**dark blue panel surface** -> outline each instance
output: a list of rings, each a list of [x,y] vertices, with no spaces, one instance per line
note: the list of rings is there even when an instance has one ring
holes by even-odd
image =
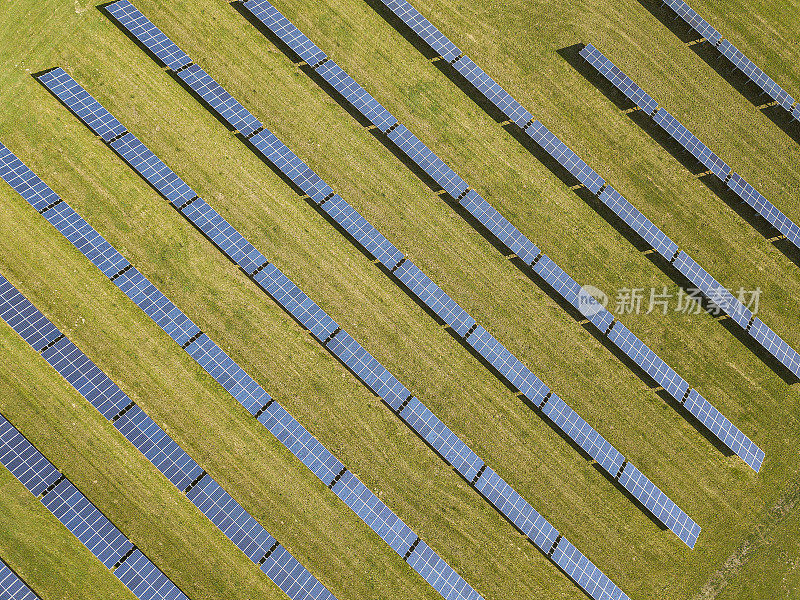
[[[0,461],[34,496],[38,496],[62,476],[59,472],[13,425],[0,414]]]
[[[9,282],[5,277],[0,274],[0,317],[38,352],[62,335],[60,331]]]
[[[0,560],[0,600],[40,600],[39,598],[6,563]]]
[[[525,133],[572,175],[582,184],[593,193],[597,194],[606,182],[574,152],[539,121],[535,121],[531,126],[525,129]]]
[[[119,568],[114,571],[114,575],[141,600],[188,600],[186,596],[180,591],[174,583],[137,549],[131,555]]]
[[[272,32],[292,49],[299,58],[311,66],[315,65],[326,58],[326,54],[318,47],[271,4],[265,0],[247,0],[242,6],[257,18]]]

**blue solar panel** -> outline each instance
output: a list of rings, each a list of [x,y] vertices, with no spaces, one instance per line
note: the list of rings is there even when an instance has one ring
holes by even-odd
[[[0,560],[0,599],[5,600],[39,600],[39,598],[6,563]]]
[[[192,64],[176,74],[194,91],[226,122],[237,131],[246,136],[251,134],[262,127],[261,123],[218,83],[199,66]]]
[[[475,323],[474,319],[416,266],[410,260],[406,260],[403,264],[398,267],[394,274],[410,291],[447,324],[462,338]]]
[[[486,467],[475,483],[476,489],[485,497],[541,550],[547,553],[559,535],[558,531],[532,507],[506,482],[490,468]]]
[[[247,9],[295,52],[306,63],[313,66],[326,58],[326,54],[318,47],[283,15],[268,2],[261,0],[249,0],[243,3],[243,7]]]
[[[406,561],[435,589],[447,600],[473,600],[481,598],[479,594],[466,583],[453,569],[424,542],[420,541]]]
[[[111,147],[125,160],[146,180],[175,206],[180,207],[197,195],[194,191],[145,146],[135,135],[129,134],[111,143]]]
[[[533,115],[528,111],[504,89],[467,56],[463,56],[453,64],[453,68],[457,71],[479,91],[485,96],[488,101],[510,120],[523,129],[533,119]]]
[[[9,185],[38,211],[44,209],[60,200],[59,196],[52,190],[5,146],[0,142],[0,175]]]
[[[42,499],[42,503],[108,568],[111,568],[125,556],[134,546],[69,480],[63,479]]]
[[[0,414],[0,461],[34,496],[38,496],[60,479],[61,475],[55,467],[10,423]]]
[[[109,14],[129,31],[166,66],[174,71],[191,63],[191,59],[171,41],[156,27],[135,7],[127,0],[121,0],[105,7]]]
[[[418,537],[410,528],[406,525],[373,493],[354,475],[348,470],[331,489],[400,556],[404,556]]]
[[[203,471],[197,463],[138,406],[135,405],[114,422],[114,426],[151,462],[180,490],[186,489]]]
[[[552,559],[571,578],[595,600],[629,600],[628,596],[621,590],[590,561],[565,538],[561,538],[552,555]]]
[[[792,348],[772,330],[758,318],[754,318],[752,325],[748,331],[749,335],[760,344],[773,356],[796,376],[800,378],[800,355]]]
[[[204,477],[187,493],[187,497],[207,517],[240,549],[255,563],[263,557],[276,541],[262,526],[211,477]]]
[[[719,43],[722,38],[720,33],[698,15],[687,3],[682,0],[664,0],[665,3],[685,22],[695,31],[715,46]]]
[[[401,418],[425,440],[450,464],[468,481],[471,481],[485,464],[464,442],[443,423],[420,401],[413,396],[399,414]]]
[[[751,207],[794,245],[800,249],[800,228],[778,209],[737,173],[733,173],[726,183],[729,189]]]
[[[320,341],[325,341],[337,330],[338,324],[303,292],[289,278],[273,265],[268,265],[255,276],[256,282],[277,302],[305,327]]]
[[[670,261],[678,249],[678,244],[673,241],[648,219],[623,196],[608,184],[599,195],[600,201],[609,208],[655,250],[660,255]]]
[[[337,64],[332,60],[328,60],[315,70],[360,113],[373,125],[381,131],[385,132],[399,121],[365,90]]]
[[[629,77],[618,68],[597,49],[592,44],[588,44],[578,53],[613,85],[647,115],[652,116],[658,106],[655,100],[645,92]]]
[[[584,185],[593,193],[597,194],[603,186],[605,181],[557,137],[537,120],[532,125],[524,130],[531,138],[580,182]]]
[[[407,398],[411,395],[408,389],[404,386],[382,365],[354,339],[346,331],[339,331],[327,344],[327,348],[360,378],[366,385],[383,399],[393,410],[397,410]]]
[[[114,571],[114,575],[129,589],[138,597],[143,600],[187,600],[187,598],[167,576],[162,572],[146,557],[136,548],[127,560]]]
[[[393,270],[405,256],[396,247],[348,203],[338,195],[334,195],[325,203],[321,207],[331,218],[354,238],[356,242],[388,269]]]
[[[37,309],[4,277],[0,274],[0,317],[38,352],[47,346],[63,334]]]
[[[483,225],[512,252],[518,256],[525,264],[531,265],[536,258],[540,254],[540,250],[514,226],[474,190],[469,190],[459,202],[467,211]]]
[[[42,353],[42,357],[53,367],[106,418],[110,419],[117,415],[127,406],[131,403],[131,399],[79,349],[68,338],[62,338]]]
[[[800,121],[800,103],[799,103],[794,106],[794,107],[791,113],[794,119],[795,120]]]
[[[384,4],[431,47],[436,53],[449,62],[460,56],[461,52],[455,45],[406,0],[380,0]]]
[[[420,140],[403,125],[400,125],[387,134],[389,139],[401,150],[421,169],[453,198],[459,198],[461,194],[467,190],[467,184],[449,167]]]
[[[278,545],[260,568],[265,573],[293,600],[335,600],[334,596],[317,580],[282,546]]]
[[[653,116],[654,121],[671,137],[696,159],[701,164],[717,176],[723,182],[731,172],[731,168],[715,154],[672,115],[662,108],[657,111]]]
[[[124,126],[105,109],[67,74],[62,68],[59,67],[38,76],[38,80],[42,83],[74,113],[91,128],[93,132],[107,142],[126,132]]]
[[[468,344],[472,347],[507,380],[529,400],[538,407],[550,389],[487,331],[480,324],[466,340]]]
[[[785,110],[791,111],[795,102],[794,98],[790,95],[768,76],[747,57],[727,40],[723,40],[718,47],[720,53],[724,56],[764,93]]]

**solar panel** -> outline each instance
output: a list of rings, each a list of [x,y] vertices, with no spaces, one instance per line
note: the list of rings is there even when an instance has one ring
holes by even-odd
[[[746,203],[792,243],[800,249],[800,228],[770,202],[742,177],[734,172],[726,183],[727,187]]]
[[[730,167],[715,154],[674,117],[664,109],[659,109],[653,116],[654,121],[671,137],[704,166],[724,182],[731,171]]]
[[[38,211],[46,208],[56,203],[60,200],[59,196],[52,190],[14,155],[7,147],[0,143],[0,175],[9,185]]]
[[[609,208],[660,255],[670,261],[678,249],[678,244],[673,241],[661,230],[648,219],[623,196],[608,184],[599,195],[600,201]]]
[[[724,56],[766,95],[784,109],[791,112],[793,106],[795,102],[794,98],[785,91],[728,40],[722,40],[718,47],[719,52]]]
[[[794,106],[794,107],[791,114],[794,119],[795,120],[800,121],[800,103],[799,103]]]
[[[38,496],[60,479],[61,475],[55,467],[2,415],[0,415],[0,461],[34,496]]]
[[[525,129],[526,134],[534,141],[582,184],[586,186],[592,193],[597,194],[606,182],[557,137],[539,121],[535,121],[531,126]]]
[[[332,60],[328,60],[316,68],[317,72],[362,115],[373,125],[381,131],[385,132],[398,122],[396,118],[351,77],[337,64]]]
[[[643,90],[598,50],[592,44],[588,44],[578,53],[613,85],[647,115],[652,116],[658,106],[655,100]]]
[[[716,46],[721,39],[721,35],[710,25],[704,20],[687,4],[682,0],[665,0],[665,3],[685,22],[695,31],[700,35],[708,40],[711,44]]]
[[[420,541],[407,559],[410,566],[419,572],[425,580],[447,600],[471,600],[481,598],[475,590],[468,586],[464,580],[460,578],[454,570],[424,542]]]
[[[397,268],[394,274],[418,298],[457,333],[460,337],[464,337],[475,323],[474,319],[416,266],[408,260]]]
[[[533,119],[533,115],[528,111],[504,89],[467,56],[463,56],[451,65],[457,71],[479,91],[494,106],[505,116],[520,127],[524,129],[529,122]]]
[[[191,63],[191,59],[170,40],[127,0],[121,0],[106,7],[107,12],[126,29],[132,33],[134,37],[147,47],[165,66],[174,71],[179,69]]]
[[[38,352],[53,342],[61,336],[61,332],[39,311],[28,302],[26,298],[4,277],[0,274],[0,317]]]
[[[800,377],[800,355],[792,348],[772,330],[758,318],[754,318],[753,322],[748,331],[749,335],[754,339],[782,364],[797,377]]]
[[[261,0],[248,0],[241,5],[257,18],[288,46],[304,61],[309,65],[313,66],[326,58],[326,54],[321,50],[306,36],[301,32],[284,16],[268,2]]]
[[[127,131],[121,123],[115,118],[69,76],[62,68],[58,67],[36,77],[42,83],[78,117],[91,128],[93,132],[107,142],[123,134]]]
[[[623,592],[590,561],[565,538],[561,538],[553,551],[552,560],[595,600],[629,600],[628,596]]]
[[[138,597],[144,600],[182,600],[187,598],[167,576],[162,572],[146,557],[136,548],[129,558],[122,563],[114,572],[115,576]]]
[[[385,5],[408,26],[438,54],[449,62],[460,56],[461,52],[455,45],[406,0],[380,0]]]
[[[248,136],[264,126],[204,70],[194,63],[176,74],[194,91],[228,124],[244,136]]]
[[[265,573],[293,600],[305,599],[310,600],[335,600],[334,596],[317,580],[282,546],[278,545],[267,558],[260,569]]]
[[[135,546],[67,479],[63,479],[42,499],[42,503],[108,568],[112,568],[117,563]]]
[[[31,589],[4,561],[0,560],[0,597],[4,600],[41,600]]]

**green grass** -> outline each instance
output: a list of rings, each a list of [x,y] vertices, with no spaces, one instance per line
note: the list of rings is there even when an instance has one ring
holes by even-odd
[[[704,527],[695,551],[656,526],[435,322],[102,15],[87,2],[10,0],[0,7],[0,138],[228,352],[487,599],[573,599],[581,593],[373,396],[36,82],[29,73],[61,65],[397,376],[632,598],[691,599],[761,523],[798,475],[798,385],[788,386],[709,315],[629,316],[622,321],[765,450],[768,458],[757,476],[736,457],[725,457],[427,187],[224,1],[136,2],[146,14]],[[798,220],[799,148],[635,0],[580,2],[420,2],[416,5],[476,61],[724,284],[764,289],[760,317],[796,348],[800,346],[799,270],[561,58],[557,50],[581,42],[594,43],[793,219]],[[0,187],[0,269],[341,600],[369,598],[438,598],[437,594],[22,199],[5,185]],[[510,136],[361,0],[281,1],[275,5],[579,282],[606,289],[675,285]],[[281,592],[7,326],[0,328],[0,410],[193,599],[282,598]],[[2,470],[0,553],[45,599],[133,597],[18,482]],[[784,3],[761,1],[721,5],[696,1],[693,6],[796,97],[800,72],[792,47],[800,29]],[[796,514],[770,529],[769,539],[720,593],[719,600],[796,598],[800,579]]]

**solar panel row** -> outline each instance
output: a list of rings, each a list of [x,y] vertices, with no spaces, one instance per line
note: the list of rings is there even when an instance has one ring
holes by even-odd
[[[683,252],[676,256],[679,248],[624,198],[609,185],[600,194],[601,201],[608,206],[645,240],[663,257],[674,264],[676,268],[750,335],[749,326],[753,315],[727,290]],[[663,108],[658,108],[652,115],[653,120],[669,135],[710,170],[733,192],[766,220],[792,244],[800,249],[800,228],[720,159]],[[618,80],[610,78],[609,73],[619,71],[604,55],[591,45],[587,45],[579,53],[616,87]],[[778,343],[767,350],[795,375],[800,377],[800,356],[781,339]]]
[[[684,0],[665,0],[665,4],[694,31],[711,43],[730,64],[739,70],[766,95],[789,113],[795,120],[800,120],[800,112],[794,112],[797,108],[794,98],[767,75],[727,39],[723,39],[721,34],[703,19]]]
[[[31,589],[5,562],[0,559],[0,599],[5,600],[41,600]]]
[[[191,337],[181,341],[188,353],[266,427],[316,475],[329,486],[344,467],[331,453],[276,402],[205,334],[192,323]],[[181,198],[191,195],[197,198],[180,212],[204,233],[238,265],[249,274],[253,274],[254,280],[323,343],[339,329],[338,325],[275,266],[267,263],[267,259],[218,213],[202,199],[190,192],[181,194]],[[120,141],[126,141],[123,145],[111,143],[111,147],[174,205],[181,200],[171,196],[171,190],[191,188],[172,171],[129,131]],[[126,292],[130,292],[126,277],[136,284],[137,289],[147,289],[146,298],[160,297],[159,305],[169,301],[137,271],[133,267],[114,281]],[[248,529],[253,523],[249,514],[226,515],[217,525],[228,528],[233,527],[228,520],[237,518],[248,523],[235,522],[234,529],[223,529],[230,537],[242,528]],[[451,569],[448,580],[464,582],[453,589],[472,590],[464,596],[452,595],[453,600],[479,598],[478,594]],[[384,376],[386,385],[394,389],[403,385]],[[81,87],[65,72],[60,79],[70,78],[70,87]],[[203,488],[196,486],[189,492],[192,500]],[[216,485],[208,476],[197,485]],[[226,497],[223,506],[237,506],[231,497]],[[295,162],[288,160],[283,163],[287,169],[294,169]],[[268,560],[261,568],[267,572],[274,567]],[[382,528],[370,526],[385,540]],[[360,506],[347,504],[358,514]],[[198,507],[211,506],[206,499]],[[286,560],[293,560],[290,555],[279,554]],[[215,490],[215,494],[225,494],[224,490]],[[252,548],[252,541],[247,541],[247,548]],[[380,502],[370,491],[374,502]],[[252,551],[240,546],[246,553]],[[161,182],[169,182],[165,188]]]
[[[466,335],[476,327],[476,321],[408,259],[391,269],[395,277],[434,313],[463,338],[507,380],[537,406],[549,392],[548,388],[520,361],[480,326],[470,337]],[[392,118],[393,125],[388,133],[389,139],[429,176],[454,198],[460,198],[477,207],[481,199],[475,192],[468,192],[468,185],[422,142],[405,127]],[[574,434],[576,443],[605,468],[609,463],[605,458],[609,448],[620,457],[620,464],[625,458],[572,410],[577,427],[573,427],[573,421],[556,420],[552,422],[568,435]],[[335,202],[336,212],[327,212],[349,232],[347,223],[355,218],[377,235],[381,235],[337,195],[322,207]],[[577,306],[580,287],[559,268],[548,259],[537,264],[544,265],[547,261],[562,277],[562,281],[572,283],[570,301]],[[525,238],[506,221],[497,219],[499,214],[492,219],[493,224],[506,228],[506,233],[498,232],[502,237]],[[532,261],[540,252],[528,241],[529,246],[514,244],[521,250],[527,249]],[[265,11],[270,3],[265,0],[249,0]],[[349,215],[356,215],[346,221],[341,218],[341,205],[346,206]],[[606,469],[613,478],[617,473],[620,465],[613,465]],[[362,107],[350,101],[354,108],[367,118]],[[268,28],[275,22],[274,18],[263,22]],[[542,276],[563,294],[558,284]],[[613,319],[605,309],[601,318]],[[358,235],[353,235],[362,246],[365,246]],[[329,60],[319,68],[324,68],[333,61]],[[280,14],[269,8],[270,15]],[[507,109],[508,103],[503,102],[503,110]],[[570,427],[563,427],[569,421]],[[608,328],[604,324],[602,332]],[[374,254],[367,246],[367,251]]]
[[[386,370],[345,332],[339,331],[326,342],[326,346],[356,373],[363,375],[365,381],[378,393],[383,392],[386,403],[403,414],[412,404],[415,399],[409,394],[403,401],[397,395],[397,389],[405,389]],[[277,148],[277,138],[268,134],[271,138],[260,149],[258,145],[253,144],[263,155],[269,157],[272,152],[293,170],[297,169],[297,161],[292,160],[290,151]],[[474,454],[463,443],[458,440],[463,449],[454,447],[449,436],[446,440],[452,444],[449,448],[436,449],[447,460],[458,460],[466,454]],[[426,409],[430,418],[423,423],[427,427],[432,424],[432,431],[443,431],[448,429]],[[436,577],[431,583],[434,587],[441,576],[437,570],[428,571],[426,566],[426,577]],[[318,189],[305,190],[299,182],[298,186],[313,198]],[[333,195],[332,190],[322,201],[323,206]],[[266,129],[253,136],[253,140],[266,133]],[[418,399],[416,406],[423,407]],[[457,440],[457,436],[446,430]],[[412,421],[405,420],[413,427]]]
[[[97,408],[101,408],[91,394],[86,392],[73,382],[75,373],[81,373],[84,379],[94,381],[98,388],[115,390],[115,396],[121,397],[113,412],[108,411],[103,415],[181,491],[191,488],[186,495],[204,514],[255,563],[262,566],[262,570],[271,566],[271,562],[259,563],[277,541],[248,513],[169,436],[137,405],[132,402],[101,370],[66,338],[62,338],[56,344],[42,353],[43,357]],[[0,310],[11,304],[34,306],[0,274]],[[334,598],[318,581],[313,578],[313,585],[302,593],[291,598]],[[62,343],[70,344],[48,357],[48,353]],[[19,324],[14,330],[24,329],[24,324]],[[52,356],[57,356],[59,360],[51,360]],[[325,590],[326,594],[320,594],[320,589]]]
[[[35,496],[109,569],[114,569],[115,576],[142,600],[189,600],[149,559],[138,551],[129,539],[121,532],[8,421],[0,414],[0,462]],[[126,572],[126,565],[135,553],[138,557],[138,561],[148,573],[147,579],[153,590],[145,595],[140,588],[121,576]],[[29,596],[21,596],[13,600],[27,600]]]

